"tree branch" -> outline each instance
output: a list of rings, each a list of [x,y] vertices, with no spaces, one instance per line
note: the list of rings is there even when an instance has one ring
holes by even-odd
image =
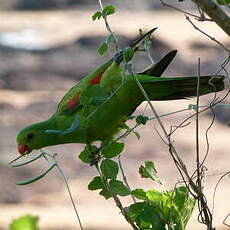
[[[212,1],[214,0],[191,0],[200,7],[215,23],[222,28],[223,31],[230,36],[230,18],[217,4]]]

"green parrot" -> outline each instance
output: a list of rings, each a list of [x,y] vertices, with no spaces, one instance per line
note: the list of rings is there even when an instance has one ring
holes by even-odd
[[[141,73],[131,74],[126,74],[121,66],[123,58],[123,49],[107,62],[98,67],[95,71],[81,79],[76,85],[72,87],[62,99],[59,104],[56,111],[48,120],[33,124],[21,130],[17,136],[18,148],[19,154],[24,155],[29,153],[35,149],[41,149],[42,147],[68,143],[85,143],[89,144],[95,141],[107,142],[112,139],[115,134],[121,130],[128,118],[145,99],[137,83],[138,80],[151,100],[172,100],[183,99],[196,96],[197,92],[197,77],[160,77],[175,56],[177,51],[173,50],[166,55],[158,62],[150,66]],[[210,76],[200,76],[200,90],[199,95],[203,95],[224,90],[224,76],[220,75]],[[135,52],[138,48],[138,44],[148,35],[152,33],[155,29],[153,29],[138,39],[130,45]]]

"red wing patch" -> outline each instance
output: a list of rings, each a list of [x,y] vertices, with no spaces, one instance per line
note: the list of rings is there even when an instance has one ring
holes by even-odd
[[[79,104],[80,100],[80,92],[77,92],[72,98],[67,101],[67,108],[68,110],[72,110],[74,108]],[[99,84],[103,75],[107,68],[106,68],[95,77],[89,81],[89,83],[90,85]]]
[[[75,106],[76,108],[76,106],[79,102],[80,92],[76,92],[78,93],[72,97],[67,103],[68,110],[69,109],[73,109]]]
[[[95,77],[89,81],[89,84],[93,85],[94,84],[99,84],[101,80],[102,76],[106,70],[107,68],[104,69],[104,70]]]

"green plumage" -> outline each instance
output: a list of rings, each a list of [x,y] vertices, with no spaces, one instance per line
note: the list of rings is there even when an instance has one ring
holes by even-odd
[[[91,143],[95,141],[108,141],[123,126],[129,116],[145,99],[140,90],[137,84],[136,79],[140,82],[151,100],[168,100],[181,99],[196,96],[197,86],[197,77],[176,77],[160,78],[160,76],[175,56],[176,51],[172,51],[157,63],[151,66],[140,74],[130,75],[123,75],[123,71],[120,67],[120,62],[116,56],[98,68],[92,73],[83,78],[80,82],[70,89],[60,102],[56,112],[46,121],[30,125],[19,132],[17,139],[19,145],[18,150],[23,155],[35,149],[39,149],[46,146],[68,143]],[[216,92],[224,89],[224,76],[200,76],[200,95]]]

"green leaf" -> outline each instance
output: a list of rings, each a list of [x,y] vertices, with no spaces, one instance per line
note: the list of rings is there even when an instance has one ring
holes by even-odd
[[[162,217],[160,212],[155,208],[157,207],[147,204],[146,204],[143,211],[139,217],[141,220],[142,221],[141,224],[145,223],[146,226],[149,226],[149,230],[150,229],[165,230],[165,224]]]
[[[101,11],[97,11],[97,13],[96,11],[92,17],[93,21],[97,20],[95,19],[99,20],[102,16],[102,12]]]
[[[92,155],[94,151],[97,151],[97,146],[93,145],[91,146],[92,152],[92,153],[89,152],[87,147],[85,147],[85,149],[79,154],[79,158],[82,162],[86,163],[90,163],[91,162],[90,155],[91,153]]]
[[[128,115],[128,120],[132,120],[137,117],[135,116],[130,115],[129,117]]]
[[[137,124],[140,124],[145,125],[149,119],[147,116],[144,116],[140,115],[138,116],[137,116],[136,120]]]
[[[126,208],[128,216],[130,217],[132,221],[134,221],[141,230],[165,230],[165,224],[162,216],[158,209],[156,207],[149,204],[145,202],[140,202],[133,204],[127,208]]]
[[[111,158],[115,157],[121,153],[123,151],[124,147],[124,143],[114,142],[112,142],[112,143],[103,148],[101,153],[102,153],[103,156],[107,158]]]
[[[112,198],[112,196],[107,189],[102,189],[104,190],[101,190],[99,194],[103,196],[105,199],[109,199],[111,196]]]
[[[39,218],[35,216],[27,215],[20,217],[12,221],[12,223],[10,225],[9,230],[39,230],[38,226],[37,225],[38,220]]]
[[[116,180],[112,179],[114,180],[110,180],[109,184],[110,186],[110,188],[114,194],[122,196],[125,196],[130,195],[131,192],[130,191],[123,183],[122,181]]]
[[[134,50],[130,47],[128,47],[124,49],[123,52],[123,57],[125,62],[127,63],[131,61],[134,55]]]
[[[195,203],[195,199],[189,196],[189,192],[186,186],[182,186],[174,189],[175,190],[161,192],[153,189],[146,192],[141,189],[137,189],[131,192],[133,195],[139,199],[145,200],[143,202],[132,205],[126,209],[129,216],[136,224],[141,230],[148,230],[152,229],[163,230],[168,229],[185,230],[186,225],[188,221],[192,214],[194,207]]]
[[[230,0],[217,0],[217,3],[220,5],[225,5],[230,4]]]
[[[182,209],[184,206],[187,199],[188,199],[189,193],[188,189],[184,186],[181,186],[176,188],[175,187],[174,192],[175,194],[173,199],[175,203],[178,207],[180,209]]]
[[[92,181],[89,183],[88,188],[90,190],[104,189],[105,186],[104,185],[102,180],[100,176],[95,176],[97,177],[94,177]]]
[[[101,195],[106,199],[108,199],[112,196],[111,195],[108,190],[105,186],[103,181],[100,176],[95,176],[97,177],[94,177],[92,181],[89,183],[88,188],[90,190],[94,190],[103,189],[98,193]]]
[[[86,163],[90,163],[90,160],[88,151],[83,150],[79,155],[79,159],[83,162]]]
[[[102,13],[104,16],[108,16],[109,15],[114,14],[116,9],[115,8],[113,5],[106,5],[103,10]]]
[[[145,178],[149,178],[161,184],[162,184],[161,180],[158,178],[156,169],[155,168],[154,163],[151,161],[146,161],[145,164],[145,166],[140,166],[139,171],[139,172],[141,176],[141,177]]]
[[[134,131],[133,132],[139,141],[140,137],[140,134],[138,132]]]
[[[109,34],[107,37],[106,41],[108,44],[114,42],[116,39],[115,35],[112,33],[113,34]]]
[[[185,227],[188,222],[192,214],[196,203],[196,199],[192,197],[189,197],[186,202],[183,209],[181,210],[180,210],[182,222],[183,222],[183,223]]]
[[[136,189],[132,191],[132,195],[134,195],[137,199],[146,200],[147,200],[146,193],[143,189]]]
[[[178,216],[178,222],[180,223],[185,227],[192,214],[196,201],[194,198],[189,196],[189,191],[187,187],[185,186],[181,186],[176,188],[171,192],[174,194],[173,201],[174,205],[177,207],[177,211],[178,211],[180,215],[176,215]]]
[[[145,202],[135,202],[137,203],[133,204],[126,208],[126,211],[128,215],[131,219],[132,221],[137,222],[139,218],[138,218],[140,215],[142,211],[143,213],[143,209],[145,205]]]
[[[101,167],[101,170],[104,176],[109,179],[115,179],[117,176],[119,169],[118,164],[116,162],[109,159],[104,159],[106,160],[103,160],[100,167]]]
[[[98,49],[98,53],[102,56],[103,55],[107,52],[108,48],[108,46],[107,42],[102,42],[99,47]]]
[[[146,192],[146,197],[148,200],[149,201],[152,203],[157,204],[161,204],[159,203],[165,202],[165,198],[163,193],[154,189],[150,190]]]

